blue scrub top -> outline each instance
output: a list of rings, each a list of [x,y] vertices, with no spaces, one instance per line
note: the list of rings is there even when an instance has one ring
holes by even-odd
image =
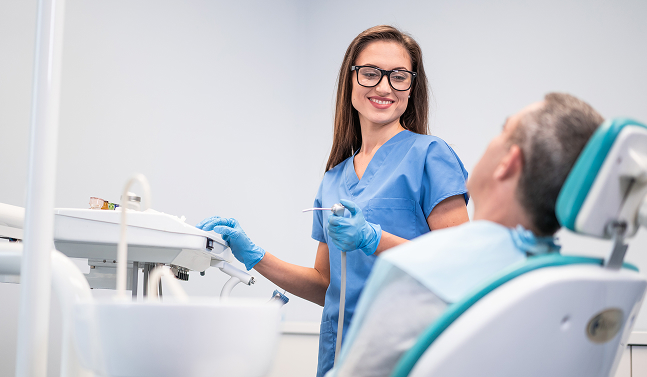
[[[359,206],[368,222],[379,224],[384,231],[409,240],[429,232],[427,217],[438,203],[451,196],[464,195],[466,203],[468,199],[466,187],[467,172],[455,152],[442,139],[433,136],[416,134],[406,130],[397,134],[379,148],[370,162],[361,180],[356,176],[353,155],[325,174],[314,203],[315,207],[329,207],[343,199],[351,200]],[[326,293],[321,325],[317,376],[321,377],[333,366],[335,349],[339,306],[341,271],[341,253],[328,238],[326,227],[329,212],[315,211],[313,215],[312,239],[329,244],[330,284]],[[344,323],[345,333],[352,318],[358,299],[376,259],[375,255],[367,256],[359,249],[347,253],[347,278]]]

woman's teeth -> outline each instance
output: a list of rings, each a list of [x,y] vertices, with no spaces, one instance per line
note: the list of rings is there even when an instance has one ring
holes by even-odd
[[[378,100],[371,98],[370,97],[370,101],[374,102],[378,104],[390,104],[394,102],[395,101],[384,101]]]

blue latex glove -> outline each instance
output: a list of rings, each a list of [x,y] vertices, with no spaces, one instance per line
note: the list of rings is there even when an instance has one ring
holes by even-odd
[[[205,231],[213,231],[222,235],[223,239],[231,249],[236,259],[244,264],[247,270],[251,270],[265,255],[265,251],[253,243],[246,234],[235,219],[231,218],[222,218],[218,216],[213,216],[200,222],[196,227]]]
[[[354,202],[342,199],[340,202],[351,214],[350,218],[333,215],[328,217],[328,234],[334,245],[341,250],[345,252],[360,249],[367,255],[374,254],[381,239],[382,231],[380,225],[367,222],[364,217],[360,208]]]

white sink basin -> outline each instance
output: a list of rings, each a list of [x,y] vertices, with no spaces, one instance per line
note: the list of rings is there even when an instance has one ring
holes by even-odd
[[[102,376],[120,377],[133,376],[191,376],[200,377],[205,376],[250,377],[268,375],[279,339],[280,309],[278,305],[255,301],[241,301],[232,299],[223,303],[213,299],[192,299],[187,302],[170,301],[166,297],[164,302],[120,302],[112,300],[98,300],[76,303],[74,310],[74,335],[81,365]]]

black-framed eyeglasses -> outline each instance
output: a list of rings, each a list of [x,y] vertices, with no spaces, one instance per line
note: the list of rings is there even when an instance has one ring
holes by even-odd
[[[357,80],[359,85],[366,87],[375,87],[381,82],[382,78],[386,75],[390,86],[397,91],[405,91],[411,88],[413,82],[417,74],[413,72],[405,70],[385,70],[371,66],[352,66],[350,71],[357,71]]]

